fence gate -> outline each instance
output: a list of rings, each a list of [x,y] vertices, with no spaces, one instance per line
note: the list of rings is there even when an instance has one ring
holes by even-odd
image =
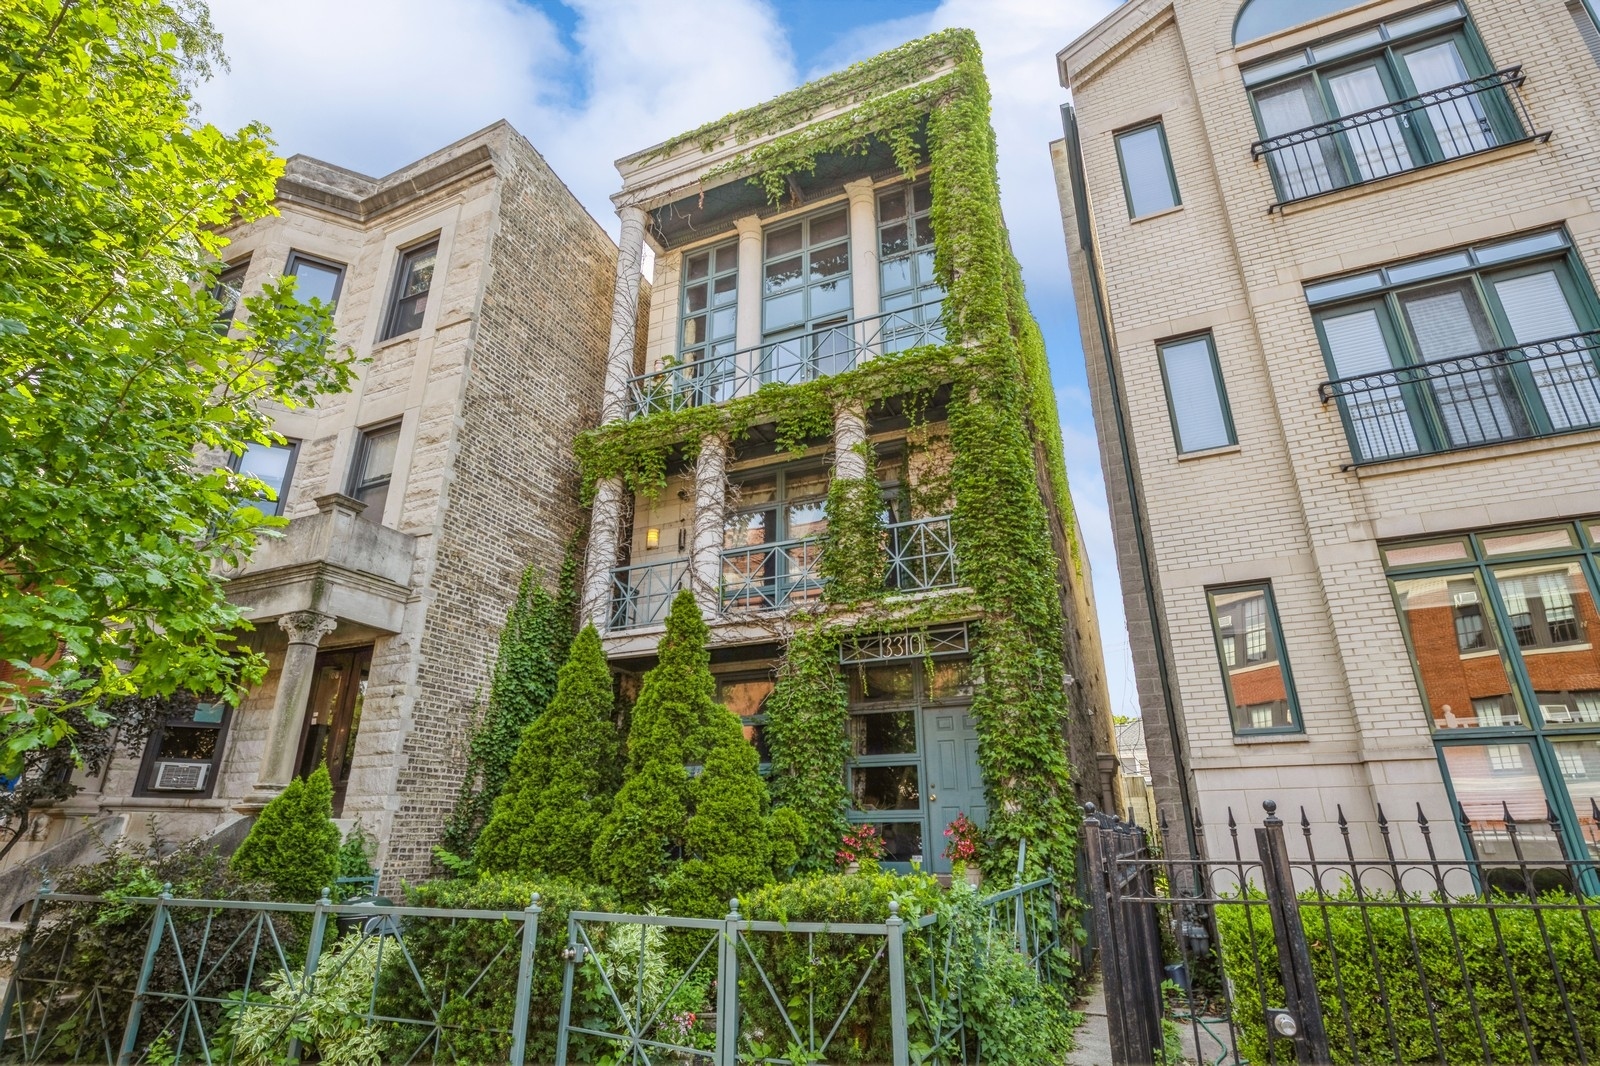
[[[1177,861],[1154,854],[1142,829],[1088,809],[1083,850],[1115,1066],[1182,1061],[1201,1066],[1462,1063],[1600,1064],[1600,884],[1595,880],[1600,852],[1573,859],[1553,857],[1549,839],[1561,839],[1555,811],[1520,825],[1506,804],[1491,812],[1458,810],[1438,836],[1420,807],[1414,821],[1390,822],[1379,805],[1373,825],[1353,826],[1338,809],[1336,823],[1315,827],[1302,809],[1296,834],[1268,800],[1262,825],[1244,833],[1229,811],[1225,856]],[[1381,855],[1362,855],[1358,843],[1371,828]]]

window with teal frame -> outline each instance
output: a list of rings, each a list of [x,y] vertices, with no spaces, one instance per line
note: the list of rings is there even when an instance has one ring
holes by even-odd
[[[1270,582],[1207,589],[1206,594],[1233,732],[1240,736],[1304,731]]]
[[[1130,219],[1137,219],[1179,206],[1181,201],[1162,121],[1158,119],[1115,134],[1115,142]]]
[[[1158,346],[1160,366],[1178,453],[1190,453],[1232,445],[1237,443],[1213,336],[1206,334],[1162,342]]]
[[[1431,725],[1456,819],[1470,827],[1470,843],[1481,860],[1533,865],[1541,886],[1575,889],[1574,876],[1593,879],[1595,872],[1574,875],[1573,862],[1600,862],[1600,620],[1594,591],[1600,586],[1600,518],[1457,534],[1382,546],[1389,580],[1418,692]],[[1516,823],[1515,847],[1507,831],[1506,814]],[[1497,886],[1520,892],[1520,882]]]

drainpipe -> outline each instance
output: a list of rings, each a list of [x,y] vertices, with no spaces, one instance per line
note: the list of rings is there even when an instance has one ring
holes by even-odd
[[[1102,351],[1115,421],[1118,450],[1128,494],[1130,516],[1134,530],[1141,581],[1153,639],[1153,647],[1167,728],[1172,746],[1184,830],[1191,857],[1201,858],[1194,826],[1193,805],[1182,738],[1174,711],[1173,688],[1165,646],[1163,625],[1154,590],[1154,574],[1146,543],[1145,521],[1137,489],[1133,462],[1128,447],[1128,431],[1095,251],[1087,205],[1087,188],[1075,115],[1072,105],[1063,103],[1061,110],[1080,249],[1084,252],[1086,269]]]

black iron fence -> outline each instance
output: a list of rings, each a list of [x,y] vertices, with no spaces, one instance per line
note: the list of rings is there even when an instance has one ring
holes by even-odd
[[[1509,811],[1504,812],[1505,859],[1483,859],[1468,822],[1439,835],[1419,807],[1406,847],[1397,847],[1398,827],[1378,809],[1376,828],[1382,855],[1362,856],[1341,808],[1335,826],[1315,829],[1302,810],[1298,827],[1286,827],[1269,801],[1263,823],[1243,838],[1230,810],[1227,828],[1230,856],[1180,861],[1152,854],[1142,829],[1090,811],[1084,831],[1091,901],[1104,978],[1112,1047],[1117,1066],[1186,1061],[1218,1066],[1247,1063],[1511,1063],[1586,1064],[1600,1061],[1600,914],[1593,860],[1546,859],[1523,846],[1521,830]],[[1342,845],[1334,855],[1319,855],[1314,840],[1331,828]]]
[[[1268,160],[1278,206],[1524,140],[1548,138],[1548,133],[1536,134],[1519,91],[1526,78],[1520,66],[1516,66],[1273,136],[1252,145],[1252,158]]]

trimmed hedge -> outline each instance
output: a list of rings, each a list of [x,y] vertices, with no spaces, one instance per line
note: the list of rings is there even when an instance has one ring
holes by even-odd
[[[1301,917],[1310,948],[1333,1062],[1437,1063],[1460,1062],[1530,1063],[1529,1037],[1541,1063],[1580,1062],[1575,1030],[1592,1060],[1600,1049],[1600,952],[1577,899],[1561,894],[1542,894],[1537,911],[1528,902],[1496,896],[1491,905],[1465,903],[1448,907],[1368,894],[1362,907],[1349,889],[1320,906],[1314,892],[1301,895]],[[1243,1059],[1267,1062],[1267,1036],[1262,1008],[1284,1003],[1275,938],[1265,906],[1234,903],[1216,908],[1224,963],[1233,991],[1233,1013]],[[1565,983],[1570,1018],[1557,983],[1557,972]],[[1529,1030],[1524,1029],[1516,1006],[1519,994]],[[1540,917],[1550,940],[1548,950],[1540,928]],[[1252,946],[1263,977],[1258,984]]]

